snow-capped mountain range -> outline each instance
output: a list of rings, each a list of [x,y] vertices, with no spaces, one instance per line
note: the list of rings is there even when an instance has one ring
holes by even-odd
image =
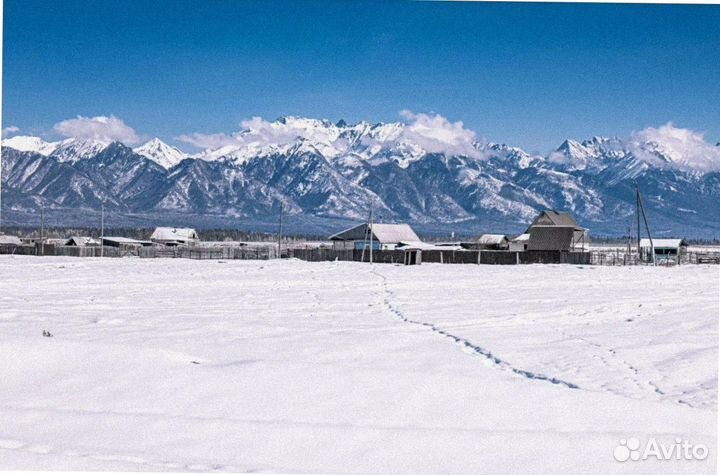
[[[332,223],[336,219],[365,220],[372,202],[379,217],[386,221],[408,221],[428,230],[521,231],[540,209],[570,210],[593,233],[622,235],[633,220],[635,182],[641,186],[656,234],[708,237],[720,237],[720,172],[692,167],[692,162],[655,142],[599,137],[580,142],[568,139],[547,156],[532,155],[516,147],[486,142],[456,142],[409,129],[405,124],[335,123],[322,120],[289,117],[251,125],[214,147],[190,155],[156,138],[134,149],[117,142],[71,139],[48,143],[37,137],[18,136],[3,140],[3,206],[21,219],[33,215],[40,203],[68,216],[79,209],[97,210],[102,204],[120,214],[153,217],[171,213],[188,224],[210,217],[219,225],[249,224],[276,216],[281,202],[288,214]]]

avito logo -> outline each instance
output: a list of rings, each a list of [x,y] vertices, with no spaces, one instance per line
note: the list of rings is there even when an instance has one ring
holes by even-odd
[[[654,438],[649,438],[643,448],[639,438],[621,439],[619,444],[614,450],[613,454],[616,460],[620,462],[645,460],[653,458],[657,460],[703,460],[707,458],[708,454],[708,449],[706,445],[702,444],[692,444],[687,440],[676,438],[673,443],[666,444],[659,442]]]

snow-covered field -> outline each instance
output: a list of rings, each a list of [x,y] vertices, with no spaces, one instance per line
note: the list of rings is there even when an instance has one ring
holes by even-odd
[[[412,267],[350,263],[47,258],[1,256],[0,271],[0,469],[49,470],[136,470],[396,474],[564,474],[665,473],[710,474],[716,471],[716,449],[719,268],[710,266],[644,267],[423,265]],[[622,438],[672,445],[677,438],[710,448],[706,460],[616,461],[612,455]]]

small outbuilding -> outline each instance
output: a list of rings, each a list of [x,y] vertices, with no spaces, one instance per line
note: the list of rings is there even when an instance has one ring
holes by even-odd
[[[650,239],[645,238],[640,240],[640,251],[641,259],[645,261],[652,261],[653,249],[656,262],[674,262],[678,265],[687,252],[688,243],[683,239],[652,239],[652,245]]]
[[[199,237],[195,229],[190,228],[157,227],[150,238],[151,241],[168,246],[187,245],[197,245],[200,241]]]
[[[420,239],[411,227],[407,224],[363,223],[330,236],[329,238],[333,243],[334,249],[369,249],[371,241],[373,250],[394,250],[401,242],[412,243],[420,242]]]
[[[509,241],[509,251],[525,251],[528,249],[528,245],[530,234],[528,233],[523,233],[514,238]]]
[[[484,250],[508,250],[509,246],[509,240],[506,235],[498,234],[483,234],[478,238],[477,243],[479,249]]]

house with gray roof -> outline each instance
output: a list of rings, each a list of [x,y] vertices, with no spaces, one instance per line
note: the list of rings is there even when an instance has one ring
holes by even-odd
[[[333,243],[334,248],[339,249],[358,249],[369,248],[371,241],[373,250],[389,250],[394,249],[401,243],[415,243],[420,242],[420,239],[414,231],[408,224],[362,223],[330,236],[329,238]]]

